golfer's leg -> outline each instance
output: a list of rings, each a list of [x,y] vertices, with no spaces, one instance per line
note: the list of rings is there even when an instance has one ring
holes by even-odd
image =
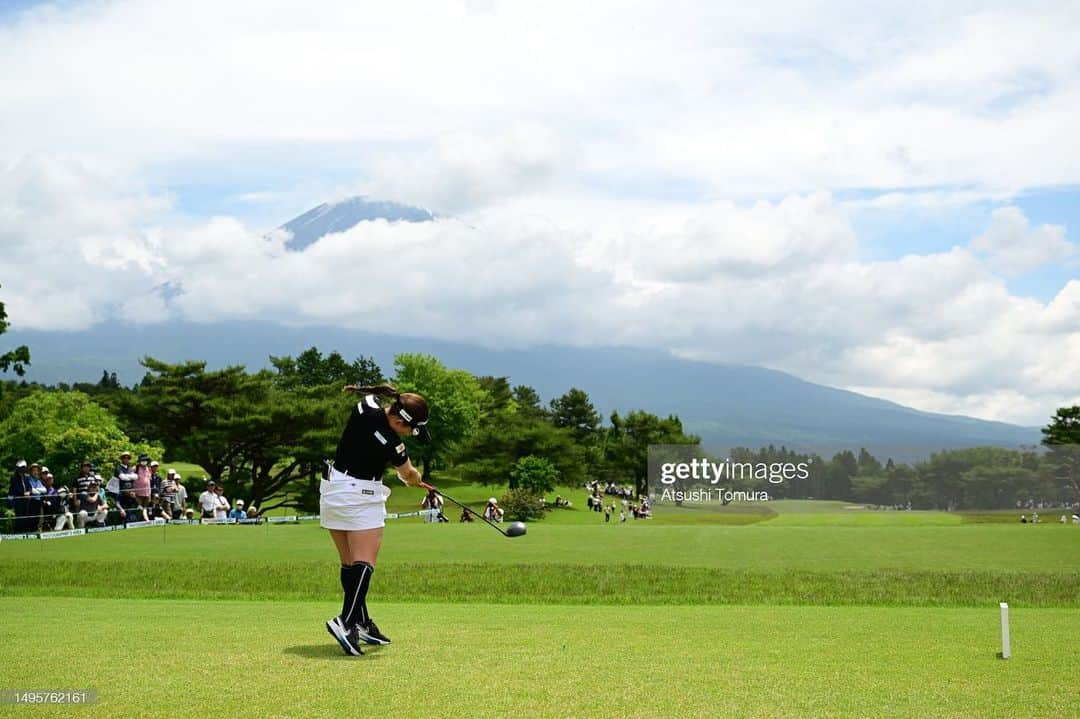
[[[366,597],[382,540],[383,528],[353,531],[348,532],[352,563],[351,568],[357,582],[356,589],[351,602],[347,602],[349,612],[344,616],[347,627],[356,624],[366,625],[369,620],[366,602]]]

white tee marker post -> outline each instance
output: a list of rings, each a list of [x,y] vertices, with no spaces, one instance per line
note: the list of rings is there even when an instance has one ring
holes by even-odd
[[[1007,603],[1002,602],[999,604],[1001,612],[1001,638],[1002,646],[1001,659],[1009,659],[1011,655],[1009,628],[1009,608]]]

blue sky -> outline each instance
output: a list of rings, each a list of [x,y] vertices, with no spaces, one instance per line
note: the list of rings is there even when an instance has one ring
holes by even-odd
[[[495,346],[600,343],[658,347],[686,356],[763,365],[925,409],[1037,424],[1056,406],[1076,400],[1080,357],[1080,148],[1074,137],[1080,106],[1080,18],[1063,3],[781,2],[532,2],[367,4],[318,0],[265,6],[255,15],[241,5],[200,0],[113,0],[48,4],[0,3],[0,64],[7,72],[0,108],[0,228],[2,300],[24,328],[71,330],[102,322],[212,321],[274,316],[286,321],[459,339],[463,318],[485,317],[479,341]],[[268,231],[314,206],[358,194],[426,207],[441,219],[421,226],[367,223],[293,253]],[[372,256],[408,270],[410,303],[401,303],[401,272],[373,277],[375,304],[347,275],[369,270]],[[31,292],[6,277],[41,277]]]

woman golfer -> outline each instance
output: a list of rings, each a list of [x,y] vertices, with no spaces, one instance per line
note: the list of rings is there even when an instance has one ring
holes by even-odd
[[[410,486],[419,486],[422,477],[410,461],[401,437],[414,436],[425,442],[429,440],[426,425],[429,413],[427,401],[420,394],[399,392],[390,384],[371,386],[346,386],[344,390],[363,395],[352,410],[325,478],[320,484],[320,508],[321,526],[330,530],[341,561],[340,578],[344,596],[341,614],[326,623],[327,628],[348,655],[362,655],[361,642],[378,645],[390,644],[390,640],[380,632],[368,613],[366,597],[382,540],[386,513],[385,503],[391,492],[381,481],[387,465],[393,464],[401,481]],[[390,403],[385,407],[376,397],[390,398]]]

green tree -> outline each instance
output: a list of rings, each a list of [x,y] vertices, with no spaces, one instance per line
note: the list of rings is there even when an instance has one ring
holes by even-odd
[[[1080,500],[1080,406],[1058,408],[1048,425],[1042,429],[1042,444],[1050,450],[1048,460],[1054,483],[1061,487],[1066,501],[1073,502]]]
[[[275,379],[277,385],[285,388],[351,384],[362,385],[378,384],[385,381],[380,368],[374,360],[362,355],[349,364],[336,350],[324,357],[316,347],[310,347],[295,358],[289,356],[279,357],[271,356],[270,361],[277,372]]]
[[[546,508],[540,501],[539,496],[525,488],[509,489],[499,500],[506,518],[518,521],[527,521],[542,518]]]
[[[422,475],[426,482],[430,479],[433,471],[445,465],[454,448],[466,439],[479,424],[481,410],[486,399],[486,394],[476,377],[466,371],[449,369],[431,355],[404,353],[396,356],[394,383],[400,391],[418,392],[427,399],[430,409],[428,428],[433,440],[427,445],[416,444],[410,439],[406,440],[412,457],[420,457],[423,463]]]
[[[25,374],[25,367],[30,364],[30,353],[27,346],[22,345],[0,355],[0,371],[6,372],[10,370],[20,377]],[[0,301],[0,335],[4,334],[9,327],[9,323],[4,303]],[[0,386],[0,393],[1,395],[4,387]]]
[[[502,413],[515,411],[516,407],[513,393],[506,377],[481,376],[476,379],[486,395],[480,409],[481,417],[485,419],[497,417]]]
[[[845,450],[835,454],[826,467],[824,475],[824,499],[850,499],[852,495],[852,478],[858,474],[858,461],[854,453],[849,450]]]
[[[547,421],[513,413],[501,417],[497,422],[484,422],[463,442],[457,447],[451,458],[462,479],[490,485],[509,485],[511,474],[519,458],[531,455],[548,461],[555,467],[564,483],[576,485],[584,483],[595,464],[588,449],[576,441],[569,430],[555,427]]]
[[[547,411],[542,405],[541,398],[533,387],[525,385],[517,385],[512,390],[517,413],[522,416],[533,419],[547,419],[549,415]]]
[[[593,438],[600,423],[600,418],[589,398],[588,394],[583,390],[576,388],[572,388],[562,396],[552,400],[550,404],[552,421],[556,426],[569,429],[579,441],[588,441]]]
[[[609,428],[604,439],[603,457],[619,481],[632,480],[637,496],[648,495],[647,457],[648,446],[655,444],[700,444],[700,437],[685,434],[680,419],[674,415],[663,418],[645,411],[635,410],[622,417],[617,412],[611,415]]]
[[[199,464],[207,471],[210,479],[220,481],[227,469],[240,461],[239,453],[248,440],[243,434],[244,421],[264,400],[268,389],[266,380],[252,379],[240,365],[207,372],[206,363],[195,360],[172,365],[147,356],[140,362],[148,370],[136,392],[125,398],[124,415],[129,433],[139,437],[154,437],[163,442],[168,456]]]
[[[510,489],[522,488],[536,495],[541,495],[553,491],[559,479],[559,472],[553,463],[546,458],[527,455],[517,461],[510,473]]]
[[[77,475],[82,460],[89,460],[99,466],[103,472],[110,472],[122,451],[130,451],[136,455],[144,452],[154,457],[162,457],[162,446],[151,442],[133,442],[121,429],[115,417],[84,393],[37,390],[19,400],[0,426],[0,462],[10,467],[18,459],[47,463],[55,476],[58,487],[67,484]]]

